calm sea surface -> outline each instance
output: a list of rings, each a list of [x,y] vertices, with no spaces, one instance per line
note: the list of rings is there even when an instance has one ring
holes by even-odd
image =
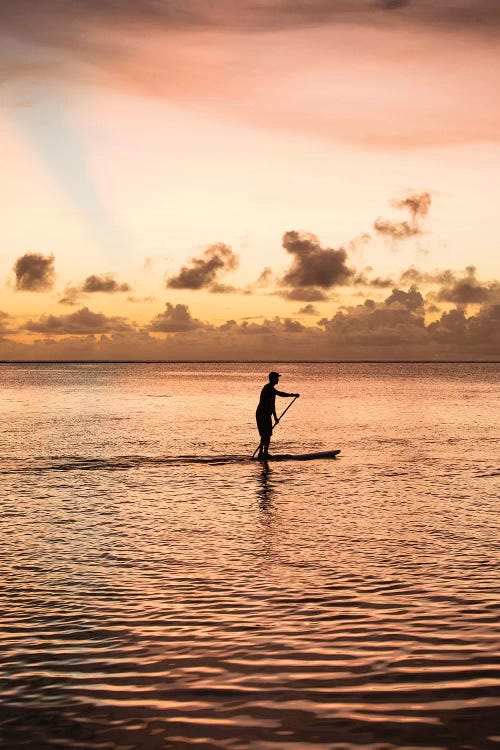
[[[253,413],[270,366],[251,364],[156,365],[116,364],[5,365],[0,366],[0,655],[0,748],[5,749],[155,750],[162,748],[254,750],[498,748],[500,742],[499,615],[499,365],[394,364],[282,365],[281,388],[302,393],[275,432],[272,447],[276,453],[342,449],[338,460],[270,463],[269,469],[248,459],[258,442]]]

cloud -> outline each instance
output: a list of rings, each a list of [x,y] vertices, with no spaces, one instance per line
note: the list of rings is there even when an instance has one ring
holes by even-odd
[[[193,290],[206,289],[216,292],[220,291],[218,280],[219,276],[237,268],[239,260],[230,247],[221,242],[208,247],[200,258],[192,258],[187,265],[183,266],[178,274],[167,279],[166,286],[172,289],[188,289]]]
[[[410,194],[403,198],[391,201],[391,205],[398,209],[405,209],[409,211],[410,215],[410,220],[396,221],[387,220],[379,217],[374,221],[374,229],[379,234],[389,237],[394,240],[402,240],[422,234],[423,231],[418,220],[426,217],[432,202],[431,194],[427,192],[422,193]]]
[[[246,287],[246,289],[225,284],[216,282],[210,285],[209,289],[210,293],[217,294],[242,294],[247,295],[251,294],[251,289]]]
[[[426,272],[411,266],[401,273],[399,281],[403,283],[419,284],[429,287],[441,286],[436,292],[429,293],[428,300],[450,303],[461,306],[476,304],[493,303],[500,300],[500,281],[492,280],[485,282],[478,280],[475,267],[470,265],[460,274],[449,269]]]
[[[59,305],[60,304],[71,306],[75,306],[81,300],[82,296],[82,291],[81,287],[78,287],[68,283],[64,289],[62,296],[58,301]]]
[[[272,269],[269,267],[265,267],[260,274],[253,286],[260,288],[264,287],[264,288],[269,286],[273,283],[274,279],[274,275]]]
[[[147,303],[154,302],[156,301],[156,297],[152,296],[145,296],[141,297],[133,296],[129,296],[126,298],[127,302],[134,303]]]
[[[0,311],[0,334],[11,333],[15,332],[10,328],[10,322],[12,318],[10,314],[4,311]]]
[[[375,221],[373,227],[378,234],[384,235],[396,240],[402,240],[421,234],[420,228],[414,223],[406,221],[395,222],[393,221],[383,219],[379,217]]]
[[[408,210],[410,214],[410,220],[394,221],[378,218],[374,221],[374,228],[377,233],[390,237],[395,240],[401,240],[418,235],[422,234],[422,229],[418,220],[427,216],[432,201],[430,192],[421,193],[410,194],[401,199],[395,199],[390,202],[395,208]]]
[[[154,332],[175,333],[185,332],[208,327],[201,321],[193,318],[187,305],[183,304],[179,304],[173,305],[167,301],[165,310],[156,316],[147,327],[147,330]]]
[[[132,288],[126,283],[121,283],[116,281],[113,274],[96,275],[92,274],[79,286],[71,284],[66,285],[61,297],[58,301],[59,304],[74,306],[80,302],[87,294],[100,293],[112,294],[122,292],[129,292]]]
[[[429,325],[428,329],[430,336],[442,346],[458,348],[464,358],[472,357],[476,355],[492,355],[498,359],[500,352],[500,304],[484,305],[475,316],[466,317],[464,309],[454,309],[444,313],[439,320]]]
[[[297,314],[304,315],[312,315],[317,316],[320,314],[316,307],[310,303],[306,305],[299,309]]]
[[[494,44],[490,43],[499,26],[498,0],[421,0],[405,5],[367,0],[290,0],[186,2],[143,0],[81,0],[72,4],[69,0],[7,0],[0,4],[0,28],[3,34],[0,67],[12,80],[24,76],[29,80],[50,77],[70,83],[80,81],[165,99],[222,118],[251,122],[253,127],[276,128],[370,146],[391,148],[498,140]],[[83,192],[106,221],[98,195],[92,195],[88,177],[73,187],[77,199]],[[475,49],[463,56],[463,38],[466,33]],[[73,143],[73,161],[84,175],[80,154]],[[59,163],[59,177],[69,185],[63,162]],[[383,82],[383,96],[372,95]],[[11,48],[22,47],[15,61]],[[328,83],[315,87],[319,76]]]
[[[77,4],[50,0],[17,0],[0,4],[0,26],[30,40],[59,46],[91,44],[84,34],[90,28],[120,28],[124,30],[148,26],[168,30],[197,30],[229,29],[245,31],[303,28],[328,24],[370,24],[375,25],[408,23],[468,30],[478,28],[486,32],[500,23],[500,11],[497,0],[421,0],[417,3],[409,0],[268,0],[258,3],[248,0],[240,0],[236,3],[228,0],[214,0],[209,4],[200,0],[185,0],[181,3],[170,0],[155,2],[151,0],[122,0],[118,3],[113,0],[80,0]]]
[[[350,253],[356,255],[362,255],[363,251],[365,247],[371,240],[371,236],[368,232],[364,232],[351,240],[348,244],[348,248]]]
[[[385,301],[385,305],[394,307],[403,308],[411,311],[415,311],[419,310],[423,312],[424,304],[424,300],[420,292],[415,287],[411,287],[408,292],[395,288],[389,297]]]
[[[53,288],[55,277],[55,271],[54,264],[55,260],[53,255],[45,256],[39,253],[27,253],[16,260],[14,267],[15,279],[15,288],[22,291],[43,292]]]
[[[130,292],[130,286],[126,283],[120,283],[115,280],[112,274],[98,275],[93,274],[87,277],[82,287],[82,291],[85,293],[95,293],[99,292],[103,293]]]
[[[417,194],[411,194],[404,198],[400,199],[395,199],[391,202],[394,207],[401,209],[408,209],[413,219],[417,219],[419,217],[424,217],[428,215],[432,200],[431,194],[428,192]]]
[[[233,320],[228,321],[217,329],[215,329],[217,332],[234,333],[240,336],[253,336],[258,337],[263,336],[268,338],[277,339],[282,335],[289,334],[295,335],[309,330],[299,322],[288,317],[282,319],[278,315],[272,319],[264,319],[261,323],[245,320],[240,325]]]
[[[422,271],[412,266],[402,272],[398,282],[402,284],[411,283],[430,285],[437,284],[452,284],[456,278],[454,272],[450,270],[435,271],[431,273]]]
[[[362,359],[364,351],[367,358],[386,359],[498,359],[500,352],[500,305],[484,305],[475,316],[466,317],[463,309],[455,309],[443,313],[438,321],[425,325],[423,297],[415,287],[406,291],[396,288],[382,304],[368,299],[361,305],[341,310],[330,319],[323,318],[318,324],[324,328],[333,345],[347,356],[351,353],[356,358]]]
[[[500,304],[483,304],[475,315],[467,316],[463,307],[443,312],[439,319],[429,324],[425,323],[421,293],[417,290],[396,288],[382,303],[367,298],[362,305],[342,308],[329,317],[324,317],[315,325],[306,326],[294,319],[277,317],[260,321],[248,320],[239,323],[232,319],[219,326],[209,325],[193,318],[187,306],[167,304],[165,310],[153,320],[148,329],[139,330],[121,319],[107,317],[83,309],[69,316],[44,316],[35,325],[32,321],[25,328],[46,336],[28,345],[0,337],[0,356],[4,359],[128,359],[204,360],[225,359],[268,359],[271,350],[275,359],[288,360],[308,359],[312,360],[365,359],[426,360],[439,359],[464,360],[475,359],[498,360],[500,351]],[[171,334],[166,337],[151,334],[163,333]]]
[[[487,283],[481,283],[476,276],[476,270],[474,266],[468,266],[466,269],[466,275],[461,278],[454,277],[448,285],[441,287],[437,293],[436,297],[438,301],[453,303],[461,306],[473,304],[481,304],[500,300],[500,282],[494,281]]]
[[[378,289],[382,289],[394,287],[395,283],[393,279],[389,277],[381,278],[383,277],[372,277],[366,274],[370,274],[373,270],[372,266],[367,266],[363,271],[356,273],[352,281],[353,285],[368,287],[372,287]]]
[[[52,315],[43,315],[37,321],[29,320],[23,327],[25,331],[53,335],[101,333],[114,332],[131,332],[134,328],[121,317],[109,317],[101,313],[92,312],[88,307],[84,307],[74,313],[60,316]]]
[[[328,295],[322,290],[315,287],[306,287],[304,288],[294,288],[287,290],[281,290],[279,294],[285,299],[293,301],[306,302],[325,301],[329,299]]]
[[[368,279],[368,285],[371,287],[381,289],[388,288],[394,286],[394,281],[389,277],[384,278],[378,277],[374,277],[376,278]]]
[[[326,297],[324,290],[351,283],[355,272],[346,265],[347,254],[344,248],[322,248],[317,235],[295,231],[288,231],[283,235],[282,246],[293,258],[291,266],[279,282],[282,287],[289,287],[281,293],[288,299],[303,301],[318,301]]]
[[[401,354],[417,347],[426,345],[426,334],[423,310],[416,314],[415,309],[403,304],[393,304],[406,292],[396,289],[384,303],[378,304],[369,299],[361,305],[338,312],[330,319],[322,319],[319,323],[331,337],[332,341],[345,348],[359,348],[360,354],[363,350],[374,352],[376,358],[387,358],[382,352],[399,347]]]

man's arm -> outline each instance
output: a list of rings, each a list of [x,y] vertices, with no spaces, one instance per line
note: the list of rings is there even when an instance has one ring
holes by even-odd
[[[300,394],[296,393],[293,393],[281,392],[275,389],[275,394],[282,397],[292,397],[296,398],[299,397]]]

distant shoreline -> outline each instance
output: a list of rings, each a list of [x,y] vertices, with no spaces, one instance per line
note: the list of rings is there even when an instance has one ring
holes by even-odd
[[[500,360],[277,360],[273,359],[259,360],[71,360],[0,360],[0,366],[15,364],[23,365],[34,364],[115,364],[267,364],[271,362],[277,364],[397,364],[500,364]]]

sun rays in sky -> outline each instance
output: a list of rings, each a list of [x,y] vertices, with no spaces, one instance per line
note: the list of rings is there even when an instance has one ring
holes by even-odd
[[[3,292],[0,322],[2,359],[154,359],[283,358],[332,359],[411,358],[494,359],[500,354],[497,214],[499,97],[497,90],[499,8],[493,0],[443,2],[342,2],[184,3],[181,10],[171,2],[80,3],[78,14],[71,3],[26,0],[2,5],[0,59],[3,222],[1,227]]]

